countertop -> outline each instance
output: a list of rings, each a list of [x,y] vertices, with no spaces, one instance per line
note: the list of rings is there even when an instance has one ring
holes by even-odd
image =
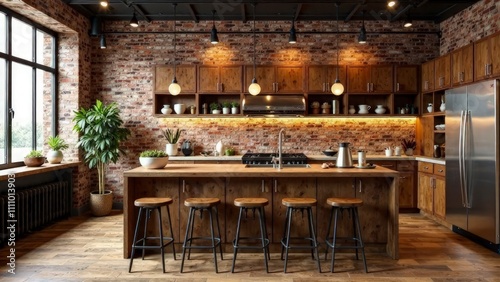
[[[445,159],[441,158],[436,158],[414,155],[416,156],[392,156],[388,157],[383,155],[367,155],[367,160],[377,160],[398,161],[411,160],[422,161],[437,164],[445,165]],[[169,159],[173,161],[230,161],[241,162],[242,155],[226,156],[206,156],[198,155],[196,156],[170,156]],[[336,157],[331,157],[324,155],[307,155],[308,160],[315,161],[320,161],[331,162],[336,160]],[[357,160],[357,155],[353,155],[353,160]]]

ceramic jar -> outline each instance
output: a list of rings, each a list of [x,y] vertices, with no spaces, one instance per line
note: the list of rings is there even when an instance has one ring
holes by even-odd
[[[383,114],[387,111],[386,110],[383,106],[384,105],[377,105],[375,111],[374,109],[375,113],[379,114]]]
[[[359,109],[358,113],[361,114],[368,114],[370,109],[371,109],[371,106],[367,105],[358,105]]]
[[[349,114],[355,114],[356,112],[355,107],[354,109],[354,105],[349,105],[349,111],[348,109]]]
[[[446,110],[445,103],[443,103],[445,102],[441,103],[440,107],[440,111],[443,112]]]
[[[163,114],[171,114],[172,112],[172,108],[171,110],[170,105],[163,105],[163,109],[162,107],[161,112]]]
[[[427,110],[429,113],[433,112],[433,104],[432,103],[428,103]]]

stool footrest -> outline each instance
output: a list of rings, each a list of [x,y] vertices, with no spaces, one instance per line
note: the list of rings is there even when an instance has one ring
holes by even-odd
[[[139,249],[156,249],[163,248],[167,246],[172,243],[173,243],[174,239],[171,237],[163,237],[164,244],[162,245],[164,246],[156,245],[148,245],[142,246],[144,245],[139,245],[141,242],[149,240],[160,240],[160,237],[145,237],[147,238],[142,238],[138,240],[134,243],[132,244],[132,248]],[[164,242],[167,241],[166,243]]]
[[[201,240],[212,241],[212,238],[210,237],[192,237],[187,239],[183,246],[183,248],[188,249],[211,249],[221,244],[221,239],[219,238],[214,238],[215,243],[214,246],[210,245],[201,245],[195,246],[187,245],[188,242],[193,242],[193,240]]]
[[[265,238],[264,241],[264,246],[258,246],[240,245],[241,244],[236,245],[236,240],[234,240],[232,241],[234,249],[260,249],[267,248],[270,243],[269,239]],[[255,241],[255,243],[260,243],[262,242],[262,238],[254,237],[241,237],[237,240],[240,241],[242,240],[247,241]],[[247,243],[249,242],[245,242],[243,243]]]
[[[316,245],[308,246],[290,245],[287,248],[286,243],[286,238],[285,238],[281,240],[281,244],[284,248],[291,249],[314,249],[318,247],[319,247],[320,243],[316,243]],[[290,240],[295,239],[299,239],[309,241],[314,243],[316,241],[312,238],[308,237],[290,237]]]

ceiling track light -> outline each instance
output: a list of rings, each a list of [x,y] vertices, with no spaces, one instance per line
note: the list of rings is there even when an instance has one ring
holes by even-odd
[[[412,21],[410,15],[409,17],[409,13],[407,13],[403,25],[406,28],[408,28],[412,26]]]
[[[365,44],[367,42],[367,38],[366,31],[364,24],[364,11],[362,11],[362,26],[360,30],[360,32],[358,36],[358,43],[363,44]]]
[[[108,7],[109,3],[108,0],[100,0],[100,2],[99,2],[102,7]]]
[[[391,0],[390,0],[387,2],[387,6],[391,8],[393,8],[397,3],[397,1]]]
[[[215,26],[215,18],[216,10],[213,10],[212,12],[212,16],[213,26],[211,31],[211,35],[210,40],[212,44],[216,44],[220,42],[219,41],[216,27]]]
[[[337,21],[337,26],[336,47],[336,58],[337,62],[336,69],[336,79],[334,84],[332,85],[331,90],[332,93],[337,96],[341,95],[344,91],[344,87],[340,81],[338,74],[339,68],[339,43],[338,45],[339,37],[339,3],[336,3],[337,13],[336,11]]]
[[[136,15],[135,11],[134,10],[132,18],[130,22],[130,26],[134,27],[138,27],[139,25]]]
[[[256,76],[256,55],[255,48],[256,44],[255,25],[255,8],[256,4],[254,2],[253,7],[253,78],[248,90],[251,95],[255,96],[259,94],[261,90],[261,88],[257,81]]]
[[[103,33],[102,35],[101,33],[100,38],[100,49],[106,49],[107,47],[106,43],[106,39]]]
[[[294,24],[294,20],[292,20],[292,24],[289,34],[289,43],[291,44],[295,44],[297,42],[296,31]]]
[[[174,77],[171,84],[170,84],[168,89],[170,94],[174,96],[178,95],[181,91],[181,87],[180,86],[177,82],[176,75],[176,8],[177,4],[173,2],[174,12],[174,21],[173,25],[175,26],[173,27],[174,37]]]

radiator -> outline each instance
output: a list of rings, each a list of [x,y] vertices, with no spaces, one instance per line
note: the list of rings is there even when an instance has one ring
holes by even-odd
[[[54,222],[59,219],[70,217],[72,199],[71,196],[70,186],[68,180],[48,183],[34,187],[21,188],[17,187],[16,190],[15,208],[16,214],[16,238],[19,238],[36,230],[40,229],[49,224]],[[9,235],[6,228],[9,226],[8,221],[8,197],[5,193],[0,196],[0,207],[1,211],[0,220],[0,243],[4,244]]]

